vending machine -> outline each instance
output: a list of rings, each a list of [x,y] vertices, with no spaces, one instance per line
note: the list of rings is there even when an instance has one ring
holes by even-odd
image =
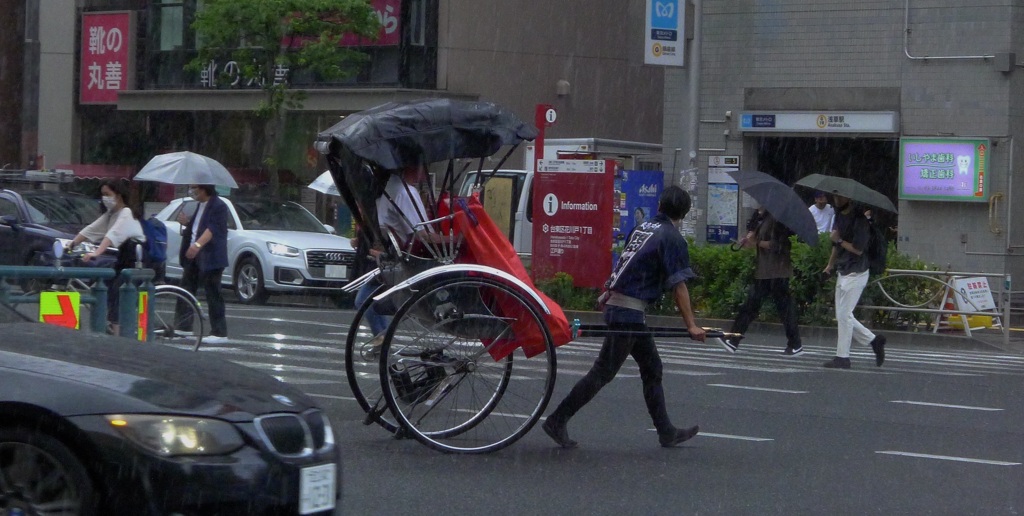
[[[613,200],[612,241],[612,262],[614,267],[632,229],[653,217],[657,212],[658,200],[663,190],[664,173],[660,171],[644,170],[624,170],[619,172],[614,182]]]

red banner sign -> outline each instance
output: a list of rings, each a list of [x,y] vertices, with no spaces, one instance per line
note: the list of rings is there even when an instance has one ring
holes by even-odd
[[[134,88],[134,55],[135,27],[134,12],[126,11],[113,12],[83,13],[82,18],[80,80],[80,104],[115,104],[117,100],[117,92]]]
[[[347,47],[358,46],[398,46],[401,41],[401,26],[400,22],[401,14],[401,0],[372,0],[371,5],[375,12],[380,24],[380,30],[376,39],[370,39],[352,34],[345,34],[339,42],[339,46]],[[282,41],[283,45],[291,47],[299,47],[311,38],[305,37],[297,37],[286,42]],[[422,43],[417,41],[418,35],[414,33],[411,36],[413,44]],[[422,29],[423,25],[417,24],[414,19],[413,27],[417,27]],[[423,15],[414,11],[411,16]]]
[[[561,271],[573,276],[574,285],[580,287],[601,288],[610,275],[612,263],[611,259],[613,210],[613,192],[616,164],[614,160],[539,160],[534,182],[534,206],[532,266],[535,280],[548,279]]]

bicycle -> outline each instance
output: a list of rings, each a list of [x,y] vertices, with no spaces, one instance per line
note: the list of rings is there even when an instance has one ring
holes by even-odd
[[[205,315],[202,310],[202,305],[194,295],[182,287],[165,283],[155,284],[149,304],[150,335],[153,341],[178,348],[186,348],[195,351],[199,350],[205,331]],[[82,256],[99,248],[94,244],[84,242],[65,252],[70,246],[71,240],[58,238],[54,245],[54,250],[41,259],[41,263],[50,263],[57,267],[74,266],[83,266]],[[65,291],[88,292],[92,287],[91,283],[77,278],[70,278],[48,286],[47,291]],[[108,253],[113,257],[117,251],[108,249]]]

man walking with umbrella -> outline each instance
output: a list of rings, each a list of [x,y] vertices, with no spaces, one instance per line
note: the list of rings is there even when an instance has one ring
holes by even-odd
[[[734,333],[745,333],[752,321],[756,318],[766,297],[771,296],[784,327],[788,343],[782,353],[787,356],[796,356],[803,353],[795,306],[790,293],[789,285],[792,274],[790,230],[767,212],[764,207],[759,207],[748,225],[748,233],[740,242],[741,247],[756,247],[756,263],[755,280],[744,303],[741,307],[730,331]],[[739,346],[737,341],[729,341],[734,346]]]
[[[885,356],[884,347],[887,339],[881,335],[876,335],[855,319],[854,310],[867,283],[869,275],[869,263],[866,251],[870,236],[869,222],[848,197],[835,193],[834,198],[836,211],[834,228],[829,235],[834,246],[824,272],[829,276],[834,268],[838,274],[835,291],[835,308],[838,330],[837,352],[833,359],[823,364],[825,368],[850,369],[851,365],[849,354],[853,339],[862,344],[870,345],[876,357],[876,366],[882,366]]]

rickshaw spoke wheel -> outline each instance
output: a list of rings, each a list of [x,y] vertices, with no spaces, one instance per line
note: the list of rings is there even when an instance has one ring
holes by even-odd
[[[379,346],[375,357],[367,352],[374,347],[369,342],[374,336],[365,319],[365,313],[374,302],[372,298],[386,289],[382,286],[377,289],[357,310],[350,327],[345,344],[345,368],[347,380],[353,396],[367,416],[363,423],[370,424],[376,423],[393,434],[399,427],[388,410],[380,410],[387,405],[384,399],[378,374],[379,368],[378,364]]]
[[[423,444],[440,451],[460,453],[484,453],[504,448],[525,435],[541,416],[553,389],[556,366],[553,341],[539,309],[529,301],[526,294],[500,280],[479,276],[448,279],[410,289],[415,293],[397,312],[384,340],[379,366],[382,390],[394,418]],[[528,359],[523,346],[531,351]]]

